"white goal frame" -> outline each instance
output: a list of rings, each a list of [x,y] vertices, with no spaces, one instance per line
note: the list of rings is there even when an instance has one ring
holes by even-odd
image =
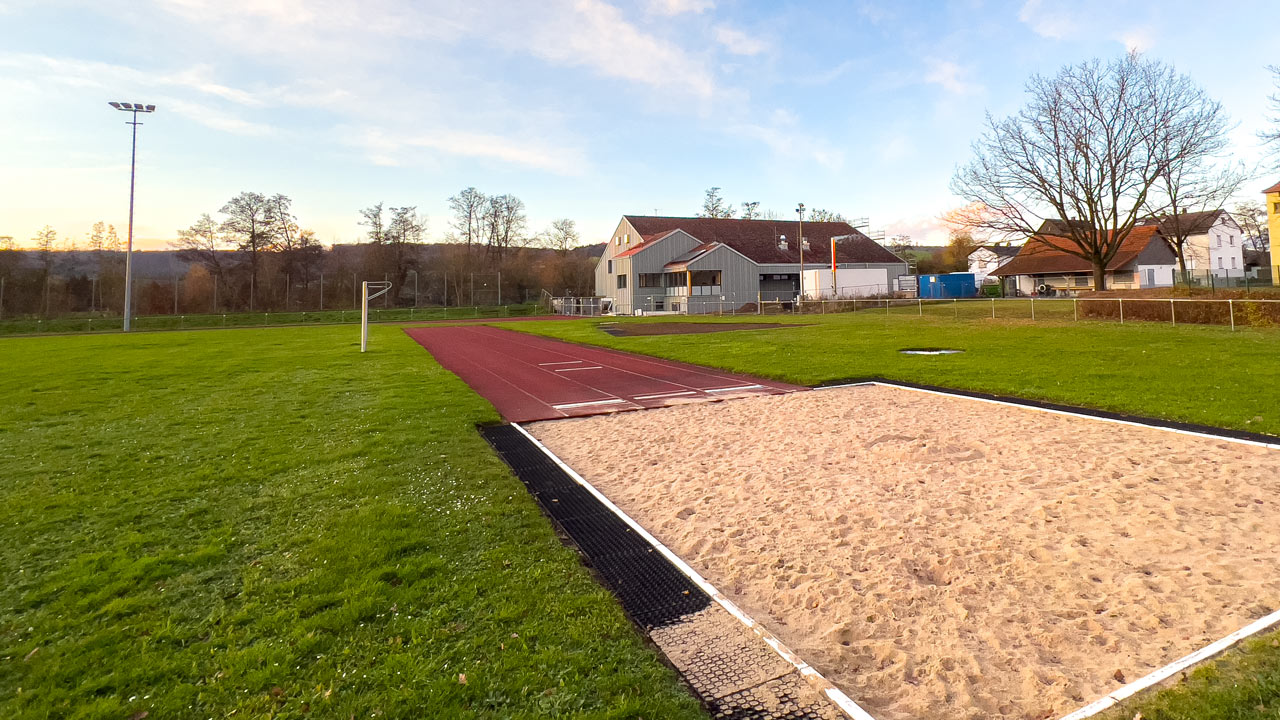
[[[388,281],[363,281],[362,285],[361,302],[361,332],[360,353],[367,352],[369,300],[378,298],[391,290],[392,283]],[[370,290],[377,291],[370,296]]]

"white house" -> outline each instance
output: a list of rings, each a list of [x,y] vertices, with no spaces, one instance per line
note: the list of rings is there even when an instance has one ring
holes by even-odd
[[[1223,210],[1215,210],[1149,219],[1144,223],[1158,225],[1162,233],[1173,245],[1179,228],[1187,234],[1184,252],[1188,271],[1194,271],[1202,275],[1207,271],[1218,277],[1242,277],[1245,273],[1243,230],[1229,213]]]
[[[968,255],[968,272],[974,274],[976,283],[980,286],[988,282],[988,277],[997,269],[1002,266],[1018,254],[1021,248],[1007,243],[982,246]],[[998,279],[991,277],[990,282],[995,283]]]

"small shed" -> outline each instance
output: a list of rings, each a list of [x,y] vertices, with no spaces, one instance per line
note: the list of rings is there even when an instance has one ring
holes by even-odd
[[[935,275],[922,275],[919,279],[919,297],[925,299],[938,299],[969,298],[977,296],[976,274],[972,273],[950,273]]]

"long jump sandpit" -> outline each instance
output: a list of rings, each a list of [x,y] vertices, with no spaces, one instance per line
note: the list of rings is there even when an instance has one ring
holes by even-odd
[[[861,386],[538,423],[526,427],[531,434],[878,720],[917,718],[1057,719],[1280,608],[1280,451],[1236,442],[884,386]]]

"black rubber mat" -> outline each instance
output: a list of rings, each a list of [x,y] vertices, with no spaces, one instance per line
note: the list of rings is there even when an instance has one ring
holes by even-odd
[[[673,564],[589,491],[575,480],[516,428],[506,425],[481,427],[481,433],[526,485],[545,512],[574,543],[607,587],[612,590],[632,619],[647,629],[662,627],[709,606],[712,600]]]

